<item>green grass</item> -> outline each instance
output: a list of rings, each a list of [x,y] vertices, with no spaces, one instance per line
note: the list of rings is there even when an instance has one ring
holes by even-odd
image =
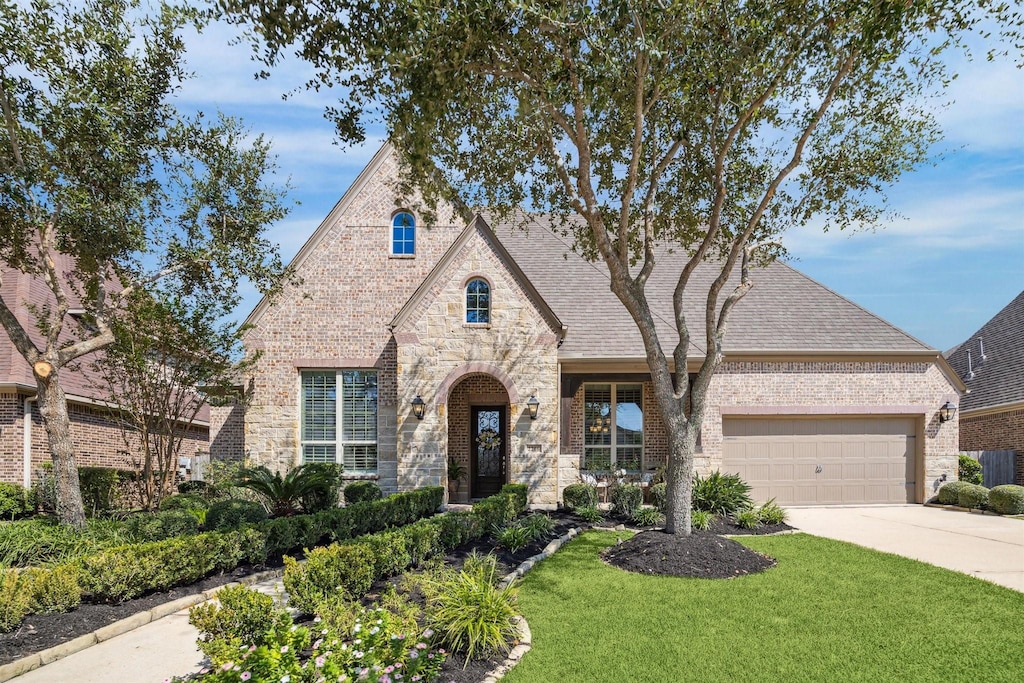
[[[610,567],[598,559],[598,552],[616,539],[611,533],[591,532],[580,536],[526,576],[520,594],[520,605],[533,633],[533,648],[505,679],[505,683],[688,681],[1024,681],[1024,594],[922,563],[804,534],[743,539],[743,543],[778,560],[778,566],[758,575],[721,580],[641,576]]]

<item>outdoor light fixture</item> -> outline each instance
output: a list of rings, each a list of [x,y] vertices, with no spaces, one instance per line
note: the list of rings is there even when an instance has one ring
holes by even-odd
[[[417,420],[423,420],[425,413],[425,402],[418,394],[412,401],[413,413]]]
[[[938,410],[939,420],[941,424],[952,420],[955,415],[957,408],[949,400]]]
[[[538,400],[535,395],[532,395],[527,402],[527,407],[529,415],[531,420],[536,420],[538,416],[539,406],[540,404]]]

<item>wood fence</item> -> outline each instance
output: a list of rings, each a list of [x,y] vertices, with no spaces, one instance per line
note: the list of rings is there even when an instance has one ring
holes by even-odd
[[[988,488],[1004,484],[1015,484],[1015,465],[1016,453],[1012,450],[988,451],[965,451],[964,453],[981,463],[983,472],[983,485]]]

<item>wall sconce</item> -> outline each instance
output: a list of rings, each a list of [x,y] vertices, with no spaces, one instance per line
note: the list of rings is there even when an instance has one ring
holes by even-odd
[[[939,409],[938,414],[940,423],[944,423],[952,420],[955,415],[957,408],[949,400]]]
[[[418,394],[412,401],[413,413],[417,420],[423,420],[425,415],[425,402]]]
[[[540,404],[538,400],[535,395],[532,395],[527,402],[527,409],[531,420],[536,420],[538,416],[539,406]]]

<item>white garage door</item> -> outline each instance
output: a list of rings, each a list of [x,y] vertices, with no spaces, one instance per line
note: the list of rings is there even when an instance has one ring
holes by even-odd
[[[781,504],[823,504],[906,503],[915,501],[916,447],[914,418],[727,418],[723,420],[723,473],[737,473],[752,486],[752,496],[757,502],[773,498]]]

